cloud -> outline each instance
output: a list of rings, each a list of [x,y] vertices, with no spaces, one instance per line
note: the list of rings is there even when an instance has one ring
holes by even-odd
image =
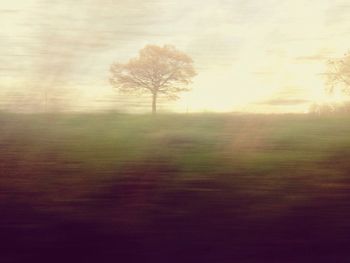
[[[348,22],[349,22],[349,18],[348,14],[350,13],[350,4],[346,2],[349,2],[347,1],[335,1],[334,5],[330,5],[327,11],[325,18],[325,24],[328,26],[335,26],[341,23]]]
[[[309,62],[318,61],[325,61],[329,59],[331,55],[331,52],[325,48],[317,53],[312,55],[298,56],[294,59],[301,62],[305,62],[311,61]]]
[[[316,61],[325,60],[329,58],[329,57],[322,55],[313,55],[309,56],[304,56],[296,57],[296,60],[303,61]]]
[[[3,15],[17,13],[21,11],[14,9],[13,9],[0,9],[0,14]]]
[[[272,99],[264,101],[258,102],[255,104],[259,104],[273,106],[287,106],[296,105],[305,104],[310,102],[309,100],[301,99],[285,99],[282,98],[278,99]]]
[[[272,71],[256,71],[251,73],[254,75],[273,75],[276,73]]]

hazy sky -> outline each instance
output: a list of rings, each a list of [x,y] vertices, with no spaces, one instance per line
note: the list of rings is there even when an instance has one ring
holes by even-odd
[[[105,109],[126,105],[136,105],[138,101],[121,99],[108,83],[109,65],[115,61],[123,62],[134,56],[146,44],[172,44],[189,54],[194,59],[198,74],[193,83],[193,91],[184,95],[177,103],[169,105],[169,109],[181,111],[212,111],[302,112],[306,111],[311,103],[327,100],[323,92],[325,63],[328,58],[341,56],[350,49],[350,4],[347,0],[171,0],[12,0],[0,2],[1,41],[0,46],[0,91],[3,107],[21,107],[28,110],[42,107],[46,98],[53,106],[80,109]]]

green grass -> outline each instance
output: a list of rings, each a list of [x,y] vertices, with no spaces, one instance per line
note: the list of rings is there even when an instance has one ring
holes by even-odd
[[[25,115],[2,113],[0,117],[0,205],[19,204],[40,212],[58,215],[66,220],[92,221],[111,230],[132,233],[154,230],[176,236],[170,229],[204,232],[208,235],[207,239],[222,238],[216,231],[228,231],[236,234],[238,238],[244,238],[242,233],[237,233],[235,226],[249,226],[257,231],[263,222],[273,225],[279,222],[277,233],[289,230],[291,217],[304,207],[310,207],[302,215],[309,215],[317,233],[330,225],[335,227],[335,235],[348,226],[339,214],[342,209],[337,206],[349,200],[350,178],[350,117],[320,117],[300,115],[167,114],[154,117],[148,115],[100,114],[31,114]],[[283,242],[300,242],[288,236]],[[323,214],[323,209],[333,209],[331,214]],[[247,239],[252,240],[254,235],[248,231]],[[161,242],[156,237],[146,242]],[[188,242],[199,242],[194,236]],[[181,242],[173,237],[171,243]]]
[[[160,115],[155,118],[145,115],[101,114],[58,114],[46,115],[38,114],[28,115],[2,114],[0,118],[1,122],[0,144],[2,149],[1,159],[18,164],[13,173],[18,174],[28,173],[41,182],[60,180],[52,177],[71,177],[70,182],[83,177],[97,183],[122,177],[124,167],[151,162],[159,165],[176,167],[177,171],[174,176],[180,180],[213,179],[225,173],[230,184],[236,184],[234,174],[244,174],[248,177],[254,175],[274,177],[279,181],[292,170],[297,173],[304,169],[318,170],[319,163],[325,162],[338,155],[349,155],[350,137],[350,118],[322,118],[300,115],[232,115],[226,114]],[[55,175],[50,174],[49,170],[56,170]]]

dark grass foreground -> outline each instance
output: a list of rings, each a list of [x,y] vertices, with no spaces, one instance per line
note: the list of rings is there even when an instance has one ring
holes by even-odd
[[[2,113],[0,117],[0,263],[21,262],[85,262],[143,262],[282,263],[323,263],[350,263],[350,117],[321,118],[301,115],[280,116],[188,115],[134,116],[113,114],[79,115],[19,115]]]

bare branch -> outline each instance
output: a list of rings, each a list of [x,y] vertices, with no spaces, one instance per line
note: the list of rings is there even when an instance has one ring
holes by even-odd
[[[350,53],[346,53],[343,58],[339,59],[332,59],[328,61],[328,71],[326,75],[327,79],[326,80],[327,91],[331,93],[334,92],[335,88],[340,86],[341,87],[343,92],[346,93],[350,92]]]

